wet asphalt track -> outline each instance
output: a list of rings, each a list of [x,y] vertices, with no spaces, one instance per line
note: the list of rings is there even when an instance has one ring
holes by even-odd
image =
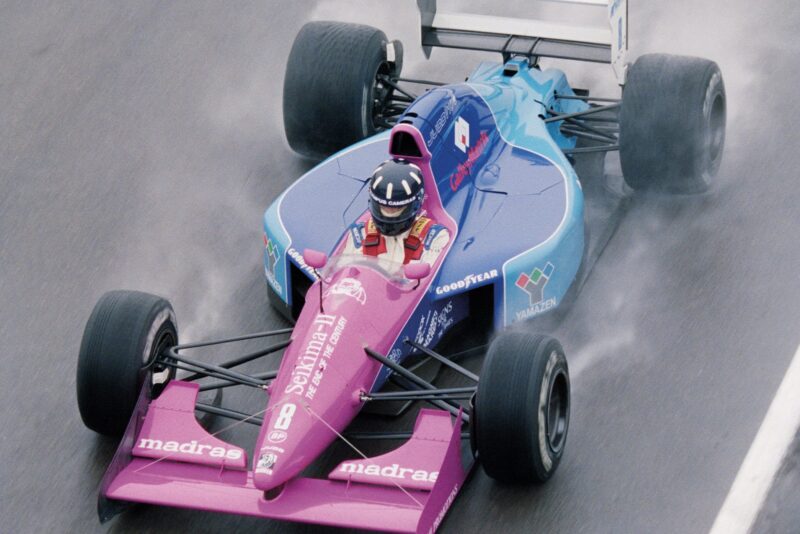
[[[280,103],[284,62],[297,29],[312,17],[369,22],[406,41],[408,74],[460,80],[478,55],[436,51],[431,64],[423,64],[415,42],[413,3],[286,3],[146,2],[0,2],[0,403],[0,531],[9,532],[317,531],[313,527],[177,510],[140,507],[101,528],[95,517],[96,488],[115,445],[83,429],[74,400],[74,370],[83,324],[98,296],[112,288],[136,288],[169,296],[177,310],[183,340],[285,325],[267,306],[262,272],[260,218],[264,208],[309,165],[290,152],[282,135]],[[729,96],[728,144],[720,176],[712,194],[689,198],[636,197],[563,324],[556,329],[570,359],[573,381],[573,415],[567,452],[556,477],[543,488],[501,488],[478,471],[452,507],[442,531],[575,532],[704,532],[710,527],[800,339],[800,240],[800,212],[797,96],[800,10],[793,2],[631,1],[632,52],[663,51],[712,57],[722,65]],[[763,531],[797,532],[800,516],[780,507],[775,518],[761,517]],[[791,502],[797,479],[797,446],[781,478],[787,496],[771,495],[770,503]],[[234,407],[258,406],[245,391],[225,399]],[[570,68],[587,85],[599,70],[586,70]],[[230,439],[251,441],[256,430],[246,429]]]

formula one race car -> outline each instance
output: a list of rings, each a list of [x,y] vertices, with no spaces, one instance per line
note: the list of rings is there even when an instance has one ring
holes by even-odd
[[[368,26],[314,21],[301,28],[289,57],[284,88],[284,119],[289,145],[306,156],[327,158],[288,188],[264,213],[265,272],[270,299],[295,327],[203,343],[179,344],[175,316],[167,300],[139,292],[117,291],[103,295],[88,320],[80,352],[77,383],[80,412],[89,429],[123,438],[101,485],[99,513],[105,521],[125,502],[149,503],[320,524],[402,532],[435,532],[478,458],[488,476],[501,482],[541,483],[551,478],[564,452],[570,414],[570,384],[565,354],[557,339],[508,326],[552,311],[563,303],[585,258],[584,191],[572,164],[583,155],[618,151],[625,182],[632,188],[688,193],[704,191],[720,164],[725,132],[725,94],[720,70],[711,60],[650,54],[627,66],[627,6],[625,0],[569,0],[586,6],[601,5],[611,28],[587,28],[530,20],[438,13],[434,1],[419,0],[423,50],[438,46],[500,52],[502,63],[479,63],[464,83],[446,84],[401,78],[402,46]],[[353,228],[369,223],[368,178],[387,157],[415,164],[424,189],[423,214],[449,233],[448,243],[433,262],[389,260],[345,247]],[[571,87],[562,71],[538,67],[542,56],[610,63],[624,91],[622,99],[598,98]],[[350,425],[365,406],[424,400],[434,408],[420,409],[412,431],[353,433]],[[480,374],[442,354],[441,341],[463,324],[495,334],[487,350]],[[209,413],[261,427],[252,452],[221,439],[198,423],[196,412]],[[187,357],[188,350],[286,334],[289,338],[219,365]],[[250,414],[197,400],[199,391],[217,391],[237,384],[264,391],[264,407]],[[354,453],[320,478],[308,476],[309,469],[334,442],[343,442]],[[284,349],[279,370],[246,374],[233,368]],[[465,384],[439,388],[419,369],[434,362]],[[360,439],[395,440],[393,448],[371,457],[361,452]],[[417,98],[407,84],[431,87]]]

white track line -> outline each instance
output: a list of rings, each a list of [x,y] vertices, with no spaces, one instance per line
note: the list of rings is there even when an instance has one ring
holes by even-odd
[[[800,348],[799,346],[777,391],[764,420],[744,460],[722,507],[719,512],[709,534],[745,534],[750,530],[761,508],[787,450],[791,444],[800,424]]]

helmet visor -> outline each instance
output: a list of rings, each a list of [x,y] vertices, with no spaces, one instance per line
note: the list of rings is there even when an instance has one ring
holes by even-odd
[[[404,211],[407,211],[405,206],[396,207],[382,206],[381,204],[380,209],[381,215],[386,218],[389,219],[401,217]]]
[[[416,214],[419,208],[419,201],[408,204],[404,206],[387,206],[379,204],[372,199],[370,199],[369,205],[373,220],[377,228],[383,235],[390,236],[398,235],[409,229],[412,225]]]

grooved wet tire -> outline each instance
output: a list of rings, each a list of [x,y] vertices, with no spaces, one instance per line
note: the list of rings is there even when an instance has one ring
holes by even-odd
[[[120,290],[105,293],[96,304],[87,322],[81,343],[77,369],[77,399],[82,420],[88,428],[105,435],[117,436],[123,433],[134,409],[143,383],[151,377],[151,370],[143,368],[162,351],[178,342],[175,314],[169,302],[163,298],[141,292]]]
[[[726,109],[726,97],[723,79],[718,64],[705,59],[661,54],[648,54],[641,57],[629,68],[620,111],[620,157],[623,174],[627,184],[634,189],[679,193],[699,193],[707,190],[721,163],[725,137]]]
[[[323,158],[379,131],[373,120],[376,77],[379,71],[387,74],[400,63],[389,65],[386,53],[387,38],[382,31],[366,25],[324,21],[318,21],[305,24],[296,37],[289,56],[284,83],[283,104],[284,123],[287,139],[292,149],[301,154],[316,159]]]
[[[552,337],[521,332],[506,332],[497,337],[490,346],[479,381],[473,415],[473,443],[485,471],[493,479],[507,483],[543,483],[553,475],[563,454],[569,424],[570,388],[567,363],[561,344]]]

